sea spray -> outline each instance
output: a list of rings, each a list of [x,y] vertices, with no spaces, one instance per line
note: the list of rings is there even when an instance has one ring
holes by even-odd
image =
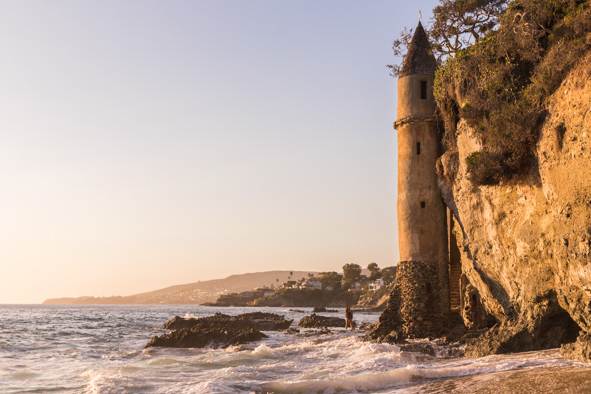
[[[20,393],[24,389],[40,392],[101,393],[208,393],[319,392],[323,393],[372,392],[383,393],[412,391],[427,384],[458,379],[482,379],[492,374],[504,371],[556,367],[578,367],[576,363],[560,359],[557,351],[539,352],[474,359],[443,358],[405,352],[395,345],[362,341],[363,333],[336,328],[324,333],[307,328],[299,333],[267,332],[268,338],[261,341],[222,349],[142,349],[149,336],[165,333],[162,324],[173,315],[199,317],[219,312],[232,315],[258,310],[282,314],[296,323],[311,310],[291,311],[286,308],[207,308],[192,306],[0,306],[0,336],[7,345],[0,347],[0,393]],[[358,322],[375,321],[379,314],[356,314]],[[26,312],[28,319],[21,319]]]

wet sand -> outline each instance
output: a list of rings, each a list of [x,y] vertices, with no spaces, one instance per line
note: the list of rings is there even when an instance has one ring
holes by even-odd
[[[581,393],[591,393],[591,364],[587,367],[571,367],[541,368],[508,371],[443,381],[421,385],[413,388],[412,392],[429,394],[442,393],[465,394],[469,393],[480,394],[502,394],[509,393],[513,394],[548,393],[562,394]]]

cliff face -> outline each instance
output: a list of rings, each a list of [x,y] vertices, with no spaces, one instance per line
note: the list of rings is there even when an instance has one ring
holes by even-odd
[[[446,204],[455,211],[457,238],[462,252],[462,271],[479,296],[479,301],[486,312],[500,323],[495,329],[496,343],[481,344],[467,349],[474,354],[494,353],[512,349],[510,343],[524,350],[548,346],[536,343],[540,335],[551,335],[558,338],[553,345],[571,341],[579,329],[586,333],[591,333],[591,53],[587,53],[569,73],[560,86],[549,99],[547,115],[541,127],[540,138],[536,148],[537,169],[520,179],[492,186],[474,186],[468,178],[466,159],[471,153],[481,150],[480,136],[461,119],[458,124],[454,141],[441,158],[438,166],[440,185]],[[564,332],[556,332],[556,326]]]

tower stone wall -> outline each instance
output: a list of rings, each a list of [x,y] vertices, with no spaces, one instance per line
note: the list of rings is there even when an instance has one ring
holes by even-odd
[[[433,85],[436,62],[430,50],[428,40],[420,23],[414,35],[398,81],[398,106],[395,127],[398,133],[398,198],[397,202],[400,262],[398,271],[402,275],[397,279],[400,289],[400,315],[404,325],[405,337],[425,337],[427,333],[437,331],[449,312],[449,259],[446,209],[438,187],[436,171],[436,161],[441,151],[435,100],[433,96]]]

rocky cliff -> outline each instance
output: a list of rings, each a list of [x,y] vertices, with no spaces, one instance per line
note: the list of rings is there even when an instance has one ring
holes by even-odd
[[[438,165],[440,185],[447,204],[455,213],[457,238],[462,250],[462,271],[474,292],[474,303],[465,305],[464,320],[469,324],[470,308],[480,308],[499,324],[467,349],[468,354],[475,355],[551,347],[573,341],[579,333],[591,333],[591,52],[587,52],[570,71],[557,90],[549,97],[535,152],[536,166],[523,176],[493,185],[474,185],[469,176],[466,159],[473,153],[482,150],[481,135],[460,118],[453,137]],[[566,349],[572,351],[585,346],[571,346]]]

